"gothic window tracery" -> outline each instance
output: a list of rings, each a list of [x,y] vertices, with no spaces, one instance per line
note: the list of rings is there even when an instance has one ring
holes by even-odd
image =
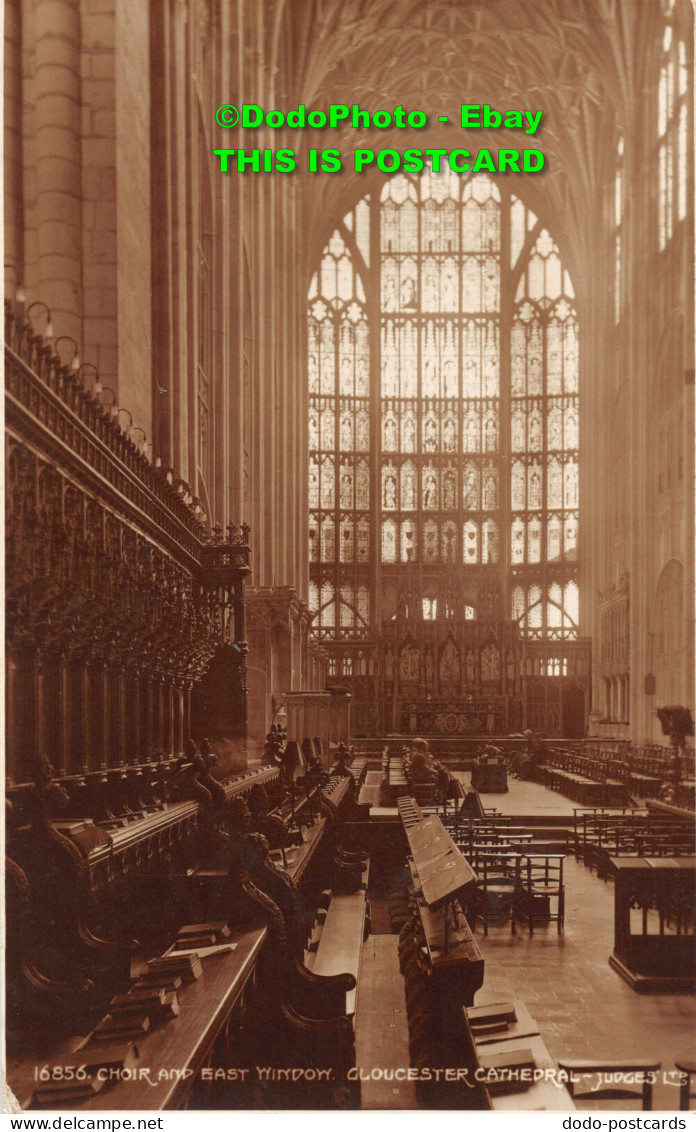
[[[347,214],[328,242],[310,288],[308,330],[310,571],[318,596],[327,583],[357,612],[357,593],[363,593],[364,614],[329,624],[330,602],[313,609],[318,636],[328,639],[367,634],[379,602],[373,586],[413,564],[428,592],[438,593],[443,571],[508,567],[512,575],[510,616],[518,619],[523,635],[556,639],[578,636],[578,334],[573,289],[556,244],[536,216],[504,186],[485,176],[463,178],[447,170],[437,175],[427,169],[420,177],[397,175],[385,182],[379,199],[367,199]],[[369,263],[368,249],[380,250]]]
[[[365,601],[370,555],[370,429],[368,325],[363,282],[353,263],[353,255],[368,253],[369,218],[367,204],[363,201],[351,212],[350,225],[344,224],[331,237],[311,286],[308,336],[310,557],[317,587],[309,595],[319,638],[364,636],[370,613]],[[382,477],[383,505],[396,507],[396,480],[386,475]],[[323,598],[326,590],[340,595],[340,603]]]

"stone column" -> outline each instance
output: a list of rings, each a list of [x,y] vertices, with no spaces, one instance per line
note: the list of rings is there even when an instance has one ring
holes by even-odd
[[[24,276],[24,207],[22,139],[22,100],[23,96],[21,50],[22,25],[21,8],[19,0],[5,0],[5,41],[4,86],[5,120],[4,124],[5,234],[4,261],[14,265],[23,280]],[[13,296],[18,277],[11,272],[7,272],[7,296]]]
[[[80,0],[38,0],[35,11],[35,77],[37,262],[32,297],[46,302],[52,313],[57,336],[68,333],[80,344],[82,335],[82,226],[80,46]]]

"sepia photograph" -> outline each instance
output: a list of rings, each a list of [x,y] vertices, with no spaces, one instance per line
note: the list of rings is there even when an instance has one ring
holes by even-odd
[[[696,1103],[696,765],[694,759],[694,8],[691,0],[4,0],[5,558],[5,774],[2,1111],[18,1116],[11,1128],[107,1128],[100,1114],[141,1113],[127,1128],[165,1128],[160,1115],[450,1111],[485,1124],[499,1114],[557,1113],[557,1129],[607,1114],[666,1113],[662,1128],[683,1128]]]

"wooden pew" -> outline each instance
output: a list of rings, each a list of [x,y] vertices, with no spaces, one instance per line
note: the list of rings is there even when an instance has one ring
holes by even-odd
[[[352,975],[357,987],[365,930],[366,908],[365,894],[362,889],[351,893],[332,895],[312,969],[315,975],[328,976],[346,973]],[[356,986],[346,994],[345,1014],[352,1018],[355,1012]]]
[[[139,939],[147,940],[173,929],[176,914],[168,903],[151,898],[145,890],[148,876],[185,876],[195,865],[210,831],[209,819],[215,794],[219,808],[235,798],[244,798],[256,784],[273,792],[278,782],[278,768],[268,767],[239,773],[225,783],[211,780],[208,766],[201,764],[196,776],[188,773],[179,793],[193,792],[193,797],[159,801],[155,808],[138,816],[131,812],[128,821],[96,820],[90,815],[64,818],[52,816],[53,790],[59,783],[46,773],[20,796],[8,827],[7,852],[15,884],[12,894],[22,900],[23,939],[15,937],[7,971],[8,990],[15,1003],[15,1018],[30,1019],[55,1033],[68,1032],[75,1026],[87,1025],[111,996],[128,986],[130,958],[137,951]],[[179,922],[210,917],[183,917]],[[166,784],[174,791],[177,778]]]
[[[483,959],[459,905],[475,887],[476,877],[436,814],[424,817],[414,799],[400,799],[399,810],[412,854],[409,864],[412,878],[411,914],[401,930],[399,942],[400,969],[404,975],[410,1039],[411,1065],[468,1069],[458,1035],[460,1010],[463,1004],[472,1005],[476,991],[483,983]],[[469,1092],[454,1081],[431,1083],[418,1081],[417,1088],[419,1099],[429,1107],[476,1107],[487,1107],[485,1093],[479,1089]]]

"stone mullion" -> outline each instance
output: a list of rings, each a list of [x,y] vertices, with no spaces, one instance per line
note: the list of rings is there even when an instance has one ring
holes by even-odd
[[[634,741],[652,740],[654,735],[649,699],[644,694],[644,679],[649,667],[648,630],[652,594],[650,580],[653,564],[645,550],[651,543],[652,516],[649,512],[652,496],[650,477],[653,463],[644,460],[644,454],[651,451],[648,395],[652,384],[649,361],[653,356],[654,344],[651,340],[650,297],[643,256],[635,254],[637,249],[645,246],[646,237],[644,217],[650,213],[649,183],[644,176],[644,140],[635,131],[627,140],[624,162],[627,182],[626,244],[621,253],[627,262],[627,371],[630,375],[628,411],[630,424],[631,469],[629,492],[630,504],[630,614],[631,734]]]
[[[501,217],[499,323],[500,366],[499,377],[499,433],[497,462],[498,470],[498,531],[499,573],[505,617],[510,617],[511,587],[510,555],[512,514],[511,509],[510,474],[511,462],[511,334],[513,319],[514,296],[512,289],[510,258],[510,197],[505,193],[501,210]]]
[[[333,401],[334,417],[334,437],[333,442],[334,464],[334,506],[333,510],[334,526],[334,561],[332,574],[333,578],[335,628],[334,637],[341,638],[340,599],[341,582],[340,537],[341,510],[340,489],[341,452],[340,447],[340,368],[341,324],[340,309],[335,309],[334,314],[334,393]],[[320,476],[320,487],[323,491],[323,476]]]
[[[369,406],[369,447],[368,460],[370,479],[370,539],[369,552],[370,574],[369,584],[370,598],[370,619],[373,630],[377,632],[381,619],[381,426],[381,337],[380,314],[380,253],[379,230],[380,205],[379,194],[373,192],[370,213],[370,272],[376,282],[373,289],[374,300],[368,312],[370,363]]]

